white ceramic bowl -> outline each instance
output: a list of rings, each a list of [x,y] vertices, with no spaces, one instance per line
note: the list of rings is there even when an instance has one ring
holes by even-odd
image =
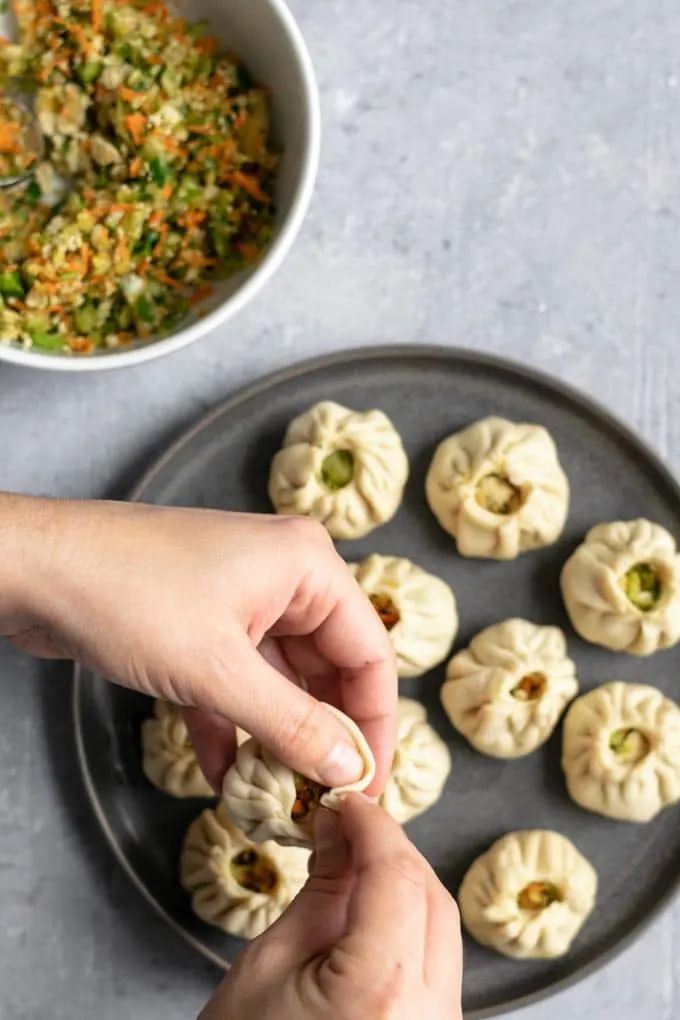
[[[83,372],[137,365],[183,348],[218,327],[223,327],[253,298],[279,267],[297,235],[311,198],[319,159],[320,125],[318,93],[311,61],[299,29],[284,0],[191,0],[182,13],[190,19],[205,19],[226,48],[239,56],[256,78],[268,86],[271,94],[272,136],[283,152],[276,185],[277,213],[273,240],[259,264],[253,268],[218,283],[210,300],[204,303],[201,317],[191,317],[170,336],[121,350],[103,350],[87,357],[45,353],[0,345],[0,359],[33,368]],[[13,36],[12,27],[6,16],[0,16],[0,35]]]

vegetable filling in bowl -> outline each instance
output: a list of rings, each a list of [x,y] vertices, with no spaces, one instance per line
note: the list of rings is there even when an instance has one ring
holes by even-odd
[[[269,119],[267,95],[233,56],[218,53],[218,41],[206,33],[206,25],[174,17],[160,0],[17,0],[20,43],[0,45],[0,81],[14,89],[33,90],[35,114],[45,141],[45,157],[29,180],[0,195],[0,342],[82,354],[167,334],[211,292],[210,280],[240,271],[257,261],[271,238],[273,217],[272,187],[278,160],[268,145]]]

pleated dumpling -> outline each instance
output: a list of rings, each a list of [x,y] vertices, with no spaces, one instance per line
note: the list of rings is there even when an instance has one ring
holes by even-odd
[[[642,656],[673,646],[680,640],[680,560],[674,539],[666,529],[645,519],[635,521],[602,523],[592,528],[564,566],[561,577],[563,598],[573,626],[584,639],[612,650]]]
[[[578,698],[570,708],[564,721],[562,763],[570,796],[582,807],[611,818],[641,823],[650,821],[664,808],[680,801],[680,708],[657,689],[649,685],[613,682],[603,685]]]
[[[201,797],[214,797],[215,793],[202,773],[180,709],[176,706],[158,699],[154,706],[154,716],[142,723],[142,746],[143,754],[142,765],[144,773],[151,783],[161,791],[178,798]]]
[[[375,762],[371,751],[357,724],[331,705],[328,707],[347,728],[364,763],[364,771],[357,781],[347,786],[327,789],[288,768],[253,737],[238,748],[235,762],[227,772],[223,783],[223,797],[227,812],[233,823],[250,839],[259,843],[272,839],[284,846],[313,847],[313,824],[316,811],[320,805],[334,809],[341,794],[354,791],[361,792],[369,786],[375,776]]]
[[[292,421],[285,436],[283,447],[274,458],[270,469],[269,495],[277,513],[308,516],[321,522],[335,539],[354,539],[365,535],[394,516],[401,502],[409,471],[408,460],[399,435],[388,417],[381,411],[356,412],[331,401],[323,401]]]
[[[451,760],[447,746],[428,722],[426,711],[423,705],[411,699],[400,698],[398,704],[397,742],[391,772],[380,801],[384,809],[401,824],[405,824],[431,807],[439,800],[451,767]]]
[[[441,702],[452,724],[480,752],[497,758],[515,758],[531,753],[549,738],[568,702],[576,695],[578,688],[574,662],[568,657],[564,634],[557,627],[541,626],[522,619],[510,619],[483,630],[475,636],[468,647],[454,656],[447,667],[446,681],[441,689]]]
[[[499,417],[488,417],[442,440],[435,453],[426,478],[426,496],[431,509],[441,526],[456,539],[458,550],[464,556],[511,560],[521,553],[554,543],[563,530],[569,506],[569,484],[559,462],[555,444],[549,432],[542,426],[515,423]]]
[[[273,841],[258,845],[248,840],[228,819],[223,805],[219,805],[216,811],[206,810],[191,824],[186,834],[180,859],[180,877],[183,888],[191,894],[193,911],[204,921],[229,933],[251,940],[272,925],[293,900],[307,880],[309,852],[300,848],[282,847]]]
[[[452,590],[443,580],[427,572],[406,558],[373,554],[359,563],[348,565],[362,588],[367,594],[388,631],[396,656],[398,673],[402,677],[416,677],[438,665],[448,654],[456,634],[458,625],[457,605]]]
[[[507,956],[519,959],[555,958],[565,954],[595,905],[598,884],[595,870],[568,839],[556,832],[544,830],[512,832],[497,841],[471,865],[463,880],[458,896],[462,920],[466,928],[477,941]]]

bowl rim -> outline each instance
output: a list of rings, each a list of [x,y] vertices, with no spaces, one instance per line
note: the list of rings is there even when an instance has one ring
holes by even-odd
[[[307,137],[301,162],[300,180],[290,207],[273,242],[266,251],[262,260],[249,277],[230,298],[213,310],[172,335],[129,350],[107,352],[89,357],[77,357],[40,353],[31,350],[0,344],[0,361],[33,369],[62,372],[96,372],[135,366],[181,350],[235,317],[265,285],[280,267],[298,235],[314,190],[320,155],[321,131],[320,99],[314,67],[300,28],[285,0],[265,0],[278,19],[291,47],[302,79],[301,98],[307,129]]]

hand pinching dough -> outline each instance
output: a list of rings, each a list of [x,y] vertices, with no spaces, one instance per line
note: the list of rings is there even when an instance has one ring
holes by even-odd
[[[612,682],[601,686],[577,699],[569,710],[564,722],[562,763],[570,796],[582,807],[611,818],[641,823],[651,821],[664,807],[680,802],[680,708],[655,688],[647,685]]]
[[[680,640],[680,560],[673,537],[662,527],[645,519],[598,524],[588,532],[584,541],[568,559],[562,571],[561,584],[564,601],[573,626],[584,639],[612,650],[642,656],[673,646]]]
[[[361,537],[392,518],[400,505],[409,470],[407,457],[399,435],[388,417],[381,411],[356,412],[330,401],[323,401],[292,421],[285,436],[283,447],[274,458],[270,469],[269,496],[278,514],[307,515],[321,522],[335,539],[353,539]]]
[[[453,725],[480,752],[497,758],[516,758],[531,753],[549,738],[567,704],[578,692],[574,661],[568,658],[565,637],[559,628],[539,625],[520,619],[510,619],[482,631],[474,637],[468,648],[456,654],[449,663],[441,695],[442,704]]]
[[[440,797],[451,768],[451,760],[447,746],[427,721],[426,711],[423,705],[411,699],[400,698],[398,704],[397,743],[391,772],[380,801],[383,808],[402,825],[413,819],[435,804]]]
[[[298,848],[285,848],[272,841],[259,845],[250,842],[229,820],[222,804],[215,811],[206,810],[190,825],[185,838],[180,863],[181,885],[191,894],[193,911],[204,921],[234,935],[252,939],[268,928],[284,911],[306,882],[309,852]]]
[[[348,564],[361,587],[365,591],[388,631],[396,655],[398,672],[401,677],[417,677],[438,665],[448,655],[459,625],[454,593],[445,582],[404,558],[374,554],[357,564]]]
[[[225,776],[223,787],[223,799],[232,822],[249,838],[258,843],[272,839],[285,846],[313,847],[313,822],[316,811],[320,805],[336,810],[339,795],[350,792],[361,792],[369,786],[375,776],[375,762],[371,751],[357,724],[331,705],[327,706],[349,730],[364,764],[364,771],[356,781],[346,786],[328,789],[294,772],[276,758],[253,737],[238,748],[235,761]]]
[[[477,941],[507,956],[519,959],[555,958],[564,955],[594,907],[598,885],[596,871],[568,839],[556,832],[543,830],[514,832],[502,837],[474,862],[463,879],[458,898],[463,924]]]
[[[426,496],[431,509],[441,526],[456,539],[458,550],[464,556],[508,560],[516,558],[520,553],[553,543],[562,532],[569,507],[569,485],[558,459],[556,447],[550,433],[542,426],[519,424],[497,417],[488,417],[445,439],[436,450],[426,478]]]
[[[154,706],[154,717],[144,721],[142,727],[143,771],[151,783],[160,790],[177,798],[214,797],[215,793],[202,773],[181,712],[177,706],[158,699]]]

